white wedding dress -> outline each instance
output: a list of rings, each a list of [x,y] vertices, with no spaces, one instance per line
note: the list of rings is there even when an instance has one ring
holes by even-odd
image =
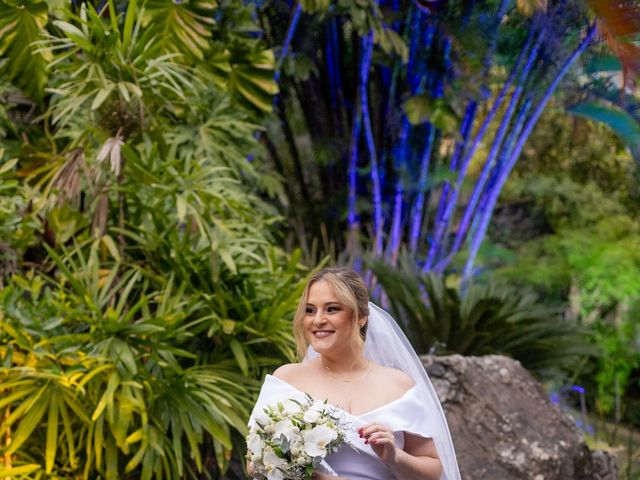
[[[430,437],[428,412],[425,408],[425,396],[418,383],[399,398],[363,414],[356,416],[335,406],[336,411],[348,428],[346,440],[353,448],[345,444],[336,452],[326,457],[323,467],[326,472],[353,480],[393,480],[394,478],[387,467],[357,433],[357,428],[367,423],[376,422],[391,428],[394,432],[397,447],[402,449],[404,445],[404,432],[425,437]],[[267,375],[248,425],[253,425],[255,416],[260,414],[265,407],[287,399],[305,401],[306,394],[288,383],[271,375]]]
[[[394,480],[390,471],[368,445],[358,436],[356,429],[367,423],[376,422],[393,429],[397,446],[402,449],[404,445],[404,432],[433,439],[443,470],[440,480],[461,480],[455,452],[445,415],[436,392],[422,364],[405,335],[392,317],[378,306],[370,302],[368,327],[364,347],[364,356],[376,364],[401,370],[414,379],[415,385],[402,396],[362,415],[356,416],[336,407],[338,412],[342,412],[345,420],[353,426],[346,438],[355,450],[346,445],[333,454],[328,456],[321,466],[326,472],[353,480]],[[255,425],[254,417],[261,414],[265,407],[290,398],[304,400],[306,394],[288,383],[273,376],[267,375],[248,425]],[[304,361],[311,361],[319,355],[310,346]]]

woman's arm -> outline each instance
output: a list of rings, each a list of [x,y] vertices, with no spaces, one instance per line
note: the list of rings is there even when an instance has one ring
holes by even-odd
[[[404,450],[396,449],[396,462],[392,465],[388,465],[396,478],[401,479],[414,479],[439,480],[442,473],[442,466],[433,441],[431,438],[426,438],[405,433],[405,443]]]
[[[365,443],[370,444],[372,449],[389,468],[393,474],[395,478],[405,480],[439,480],[442,473],[442,465],[440,461],[432,439],[405,433],[405,441],[404,450],[396,447],[393,432],[388,428],[378,424],[369,424],[358,430]]]

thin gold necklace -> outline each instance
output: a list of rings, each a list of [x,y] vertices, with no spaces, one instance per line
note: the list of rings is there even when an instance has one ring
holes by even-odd
[[[366,371],[359,377],[355,379],[351,380],[340,378],[336,376],[336,372],[332,370],[329,366],[325,364],[325,363],[320,356],[320,360],[322,364],[326,369],[331,377],[337,380],[347,383],[353,383],[357,382],[361,380],[370,372],[372,364],[370,360],[368,360],[368,367]]]

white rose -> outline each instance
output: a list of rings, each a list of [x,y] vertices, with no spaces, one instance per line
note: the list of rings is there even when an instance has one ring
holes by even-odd
[[[304,450],[307,455],[314,457],[322,456],[326,455],[326,447],[329,443],[337,438],[337,432],[331,428],[321,425],[320,425],[304,432],[303,431],[304,441]]]
[[[303,418],[305,422],[312,423],[317,423],[321,416],[321,413],[314,409],[309,409],[304,413]]]

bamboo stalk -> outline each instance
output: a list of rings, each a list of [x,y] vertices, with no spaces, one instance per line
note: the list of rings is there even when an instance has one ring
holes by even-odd
[[[282,63],[287,54],[292,42],[302,11],[300,3],[298,3],[295,8],[290,21],[285,39],[280,56],[277,61],[276,67],[276,71],[274,77],[276,83],[280,80],[281,70]]]
[[[524,85],[533,65],[534,60],[536,59],[544,36],[540,34],[530,54],[526,65],[522,71],[519,80],[500,125],[488,156],[479,178],[476,183],[470,199],[466,208],[451,251],[455,252],[459,250],[466,235],[469,224],[472,217],[475,212],[481,194],[484,190],[491,171],[497,158],[501,148],[505,148],[503,141],[511,124],[518,103],[524,90]]]
[[[518,139],[512,152],[506,162],[499,175],[488,199],[488,204],[486,209],[482,216],[478,229],[471,245],[469,255],[464,268],[463,281],[468,280],[472,274],[474,261],[480,247],[481,242],[487,229],[491,216],[499,195],[506,181],[509,174],[513,168],[521,153],[523,148],[545,107],[560,82],[567,72],[569,68],[588,46],[594,37],[597,31],[596,25],[594,24],[589,27],[586,35],[580,43],[567,59],[546,91],[543,97],[536,107],[533,113],[526,123]]]
[[[371,168],[370,175],[372,183],[374,206],[374,253],[377,257],[382,254],[383,246],[383,225],[382,200],[380,177],[376,149],[369,111],[368,88],[369,72],[371,65],[373,49],[373,33],[369,33],[367,37],[363,38],[362,45],[362,53],[360,67],[360,89],[362,116],[366,143],[369,154],[369,159]]]
[[[409,248],[411,252],[416,252],[422,227],[422,223],[425,199],[425,193],[428,177],[436,130],[434,126],[429,123],[427,125],[427,141],[423,153],[420,165],[418,185],[418,193],[414,202],[412,210],[412,218],[410,227],[409,244]]]
[[[436,220],[435,232],[429,254],[430,261],[424,264],[428,269],[437,258],[436,251],[439,247],[443,237],[448,228],[454,212],[457,206],[459,195],[471,161],[490,125],[500,108],[520,69],[522,61],[525,59],[525,55],[529,50],[534,38],[534,29],[530,29],[528,37],[511,71],[507,80],[496,97],[490,110],[470,142],[461,154],[462,158],[458,170],[458,176],[451,190],[447,189],[446,194],[448,198],[445,198],[445,191],[443,188],[442,201],[446,202],[446,207],[441,217]]]
[[[394,156],[397,175],[395,188],[393,213],[390,231],[390,238],[386,250],[386,256],[393,266],[397,263],[403,228],[403,208],[405,193],[402,176],[411,155],[411,149],[408,144],[413,128],[404,114],[398,144],[399,154]],[[412,14],[407,20],[407,26],[409,30],[409,56],[406,75],[410,89],[411,95],[416,95],[420,82],[420,77],[415,71],[415,59],[418,49],[418,40],[423,34],[421,23],[422,11],[413,8]],[[433,36],[433,25],[428,25],[424,34],[428,40],[421,45],[421,49],[430,49]]]

